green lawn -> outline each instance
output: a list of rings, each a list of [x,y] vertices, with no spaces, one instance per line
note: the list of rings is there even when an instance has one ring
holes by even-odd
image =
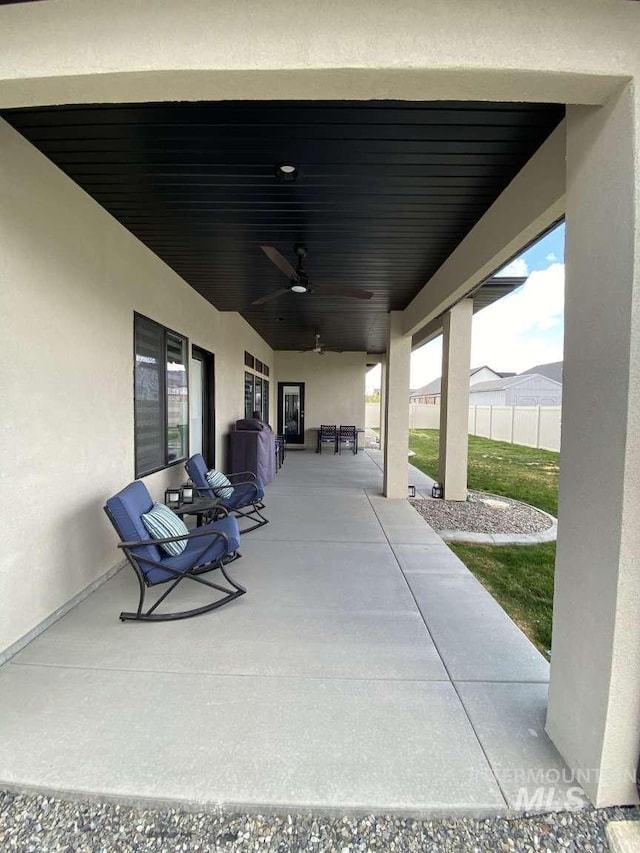
[[[559,453],[531,448],[469,436],[468,484],[469,488],[502,495],[523,501],[557,516],[558,477],[559,473]],[[411,430],[408,447],[417,454],[410,461],[422,471],[437,480],[438,476],[438,430]]]
[[[491,546],[456,544],[449,545],[547,658],[551,644],[555,542],[529,546]],[[521,500],[557,516],[557,502],[559,463],[559,453],[540,450],[469,436],[468,484],[471,489],[481,490]],[[409,445],[415,453],[410,462],[436,480],[438,476],[438,430],[412,430]]]

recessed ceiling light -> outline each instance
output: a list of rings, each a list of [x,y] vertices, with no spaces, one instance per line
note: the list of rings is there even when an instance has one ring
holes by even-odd
[[[291,286],[291,290],[296,293],[305,293],[307,292],[307,288],[304,284],[300,283],[296,283]]]
[[[288,181],[290,182],[295,181],[298,175],[297,169],[295,165],[285,163],[277,166],[275,172],[278,179],[282,181]]]

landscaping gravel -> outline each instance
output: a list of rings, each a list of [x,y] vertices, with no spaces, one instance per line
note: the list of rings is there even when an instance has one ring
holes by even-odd
[[[27,853],[143,853],[149,851],[180,851],[184,853],[212,851],[276,851],[282,853],[297,851],[337,851],[341,853],[366,853],[370,851],[427,851],[431,853],[525,851],[584,853],[607,850],[605,828],[609,820],[640,820],[640,809],[593,809],[514,818],[421,820],[383,816],[329,818],[306,815],[211,814],[191,813],[174,809],[144,810],[104,803],[71,802],[51,797],[0,792],[0,850]]]
[[[471,501],[449,501],[438,499],[412,499],[410,502],[435,531],[451,530],[493,534],[519,534],[536,533],[549,529],[552,525],[551,518],[531,506],[509,498],[486,494],[482,492],[471,491]]]

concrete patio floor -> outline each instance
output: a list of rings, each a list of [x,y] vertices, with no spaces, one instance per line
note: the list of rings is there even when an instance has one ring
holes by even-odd
[[[122,570],[0,668],[0,786],[114,798],[127,802],[157,801],[207,808],[219,805],[245,809],[347,811],[427,815],[488,815],[525,809],[542,785],[545,793],[537,808],[566,808],[571,781],[563,762],[543,731],[549,665],[485,590],[407,502],[381,498],[380,452],[368,451],[355,456],[290,452],[267,496],[269,525],[242,538],[243,559],[232,565],[232,575],[248,588],[247,595],[218,611],[185,621],[153,625],[118,622],[119,611],[135,603],[137,583],[130,569]],[[200,592],[186,588],[176,595],[186,607]],[[410,481],[425,485],[428,479],[412,468]]]

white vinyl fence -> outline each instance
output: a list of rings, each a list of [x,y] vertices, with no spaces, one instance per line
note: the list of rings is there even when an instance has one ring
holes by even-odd
[[[561,415],[561,407],[551,406],[469,406],[469,434],[526,446],[556,451],[560,451]],[[409,404],[409,429],[439,429],[440,405]],[[365,427],[370,428],[378,428],[380,424],[380,406],[376,404],[366,404],[366,414]]]

